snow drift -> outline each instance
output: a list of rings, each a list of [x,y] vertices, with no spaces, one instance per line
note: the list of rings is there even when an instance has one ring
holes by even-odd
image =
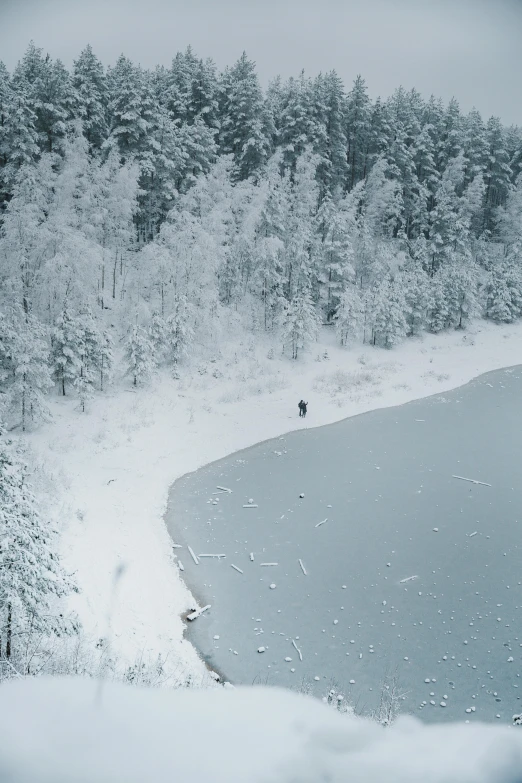
[[[327,780],[331,783],[489,783],[520,783],[522,779],[522,733],[516,728],[458,724],[428,727],[412,718],[401,718],[389,729],[360,718],[342,714],[310,697],[264,687],[196,691],[192,690],[141,689],[109,683],[101,687],[95,680],[48,679],[11,681],[0,688],[0,780],[12,783],[116,783],[188,781],[195,783],[316,783]]]

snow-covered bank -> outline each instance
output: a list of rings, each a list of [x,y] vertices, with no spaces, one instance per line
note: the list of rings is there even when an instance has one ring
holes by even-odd
[[[326,780],[341,783],[462,783],[519,783],[522,767],[522,733],[516,728],[458,724],[428,727],[411,718],[401,718],[388,730],[368,721],[341,714],[311,698],[275,689],[256,687],[233,690],[193,691],[145,690],[107,683],[100,699],[96,682],[34,679],[3,684],[0,694],[0,779],[12,783],[123,783],[182,780],[197,783],[284,783]]]
[[[266,359],[266,349],[240,344],[178,381],[166,377],[137,392],[118,389],[93,401],[87,414],[78,413],[76,400],[57,400],[53,406],[54,421],[29,438],[47,472],[53,476],[62,502],[58,510],[63,524],[64,564],[76,574],[82,593],[70,599],[88,632],[101,636],[107,632],[107,614],[114,591],[116,598],[110,621],[114,651],[132,661],[141,654],[167,656],[182,681],[188,672],[201,679],[206,673],[193,648],[182,639],[183,624],[179,616],[194,603],[181,580],[171,554],[171,543],[162,519],[169,487],[176,478],[209,462],[257,442],[302,427],[315,427],[375,408],[394,405],[461,385],[481,373],[522,362],[522,324],[498,327],[480,321],[467,332],[460,331],[406,342],[391,352],[359,345],[350,350],[337,348],[330,333],[307,360]],[[298,419],[297,403],[303,396],[309,403],[308,418]],[[126,566],[122,577],[114,588],[114,575],[119,564]],[[315,356],[323,356],[326,346],[330,359],[317,362]]]

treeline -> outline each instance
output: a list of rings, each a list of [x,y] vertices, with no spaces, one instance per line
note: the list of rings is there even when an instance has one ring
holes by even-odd
[[[486,123],[475,109],[465,116],[454,99],[448,103],[400,88],[388,99],[371,101],[361,76],[347,92],[336,73],[273,81],[264,93],[247,55],[219,74],[212,61],[199,59],[190,49],[174,57],[171,67],[146,71],[123,56],[107,71],[87,46],[70,71],[32,44],[12,74],[0,65],[0,389],[8,417],[22,426],[46,416],[45,394],[53,388],[77,394],[82,408],[94,388],[106,385],[122,334],[124,359],[133,383],[144,381],[159,364],[177,365],[193,344],[218,340],[225,323],[238,318],[242,328],[270,332],[294,358],[316,338],[320,323],[334,323],[341,343],[362,339],[388,348],[409,335],[464,326],[470,317],[480,315],[506,323],[522,315],[522,132],[491,117]]]

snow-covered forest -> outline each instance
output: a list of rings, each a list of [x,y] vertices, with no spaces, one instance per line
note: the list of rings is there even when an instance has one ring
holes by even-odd
[[[50,394],[75,398],[81,415],[93,394],[105,392],[113,374],[126,375],[129,386],[145,385],[160,366],[180,375],[188,354],[213,355],[236,333],[267,334],[273,348],[296,360],[314,344],[322,324],[332,326],[341,347],[361,341],[387,348],[420,333],[462,328],[472,316],[508,323],[522,316],[522,129],[503,126],[500,118],[483,119],[477,110],[464,115],[455,99],[448,104],[399,87],[388,100],[370,99],[362,76],[346,87],[335,72],[273,81],[264,92],[247,54],[220,74],[211,60],[199,58],[191,49],[175,55],[170,68],[143,69],[123,55],[106,70],[89,46],[80,53],[71,71],[31,43],[12,74],[0,62],[0,416],[9,430],[26,431],[47,420]],[[52,600],[75,587],[54,556],[53,534],[42,520],[26,483],[26,467],[14,447],[3,437],[0,452],[0,556],[8,578],[0,580],[0,653],[10,658],[12,646],[29,629],[67,633],[75,630],[74,622],[48,614]]]
[[[171,67],[146,71],[123,55],[106,70],[89,46],[80,53],[71,72],[32,43],[12,74],[0,65],[0,269],[1,279],[0,386],[7,421],[25,428],[46,417],[46,395],[53,390],[78,397],[82,409],[94,389],[104,390],[116,356],[126,366],[131,384],[144,383],[158,365],[178,365],[193,344],[214,351],[231,328],[272,333],[275,344],[295,358],[314,341],[321,322],[333,325],[342,345],[359,339],[389,348],[410,334],[463,327],[472,315],[507,323],[522,315],[520,248],[522,233],[522,131],[472,111],[465,116],[454,99],[448,104],[399,87],[388,100],[370,100],[362,76],[346,87],[335,72],[273,81],[264,92],[247,54],[222,72],[189,49],[174,56]]]

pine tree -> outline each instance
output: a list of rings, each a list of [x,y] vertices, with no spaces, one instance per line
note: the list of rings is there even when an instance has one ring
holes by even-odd
[[[484,172],[485,192],[484,223],[483,228],[487,231],[493,231],[495,226],[495,220],[498,207],[504,205],[510,188],[510,180],[512,173],[509,163],[509,156],[506,144],[506,134],[498,118],[492,116],[487,124],[486,131],[488,146],[488,164]]]
[[[480,306],[478,295],[478,271],[472,263],[462,263],[457,265],[449,265],[443,271],[444,282],[448,312],[448,325],[458,328],[464,328],[471,318],[479,314]]]
[[[237,179],[244,179],[257,174],[270,155],[270,139],[267,130],[267,118],[261,89],[255,69],[255,63],[249,60],[244,51],[236,64],[222,75],[220,86],[220,123],[219,140],[221,153],[233,155]]]
[[[367,175],[368,155],[370,148],[370,138],[371,112],[370,101],[368,97],[366,84],[362,76],[358,75],[355,80],[352,90],[347,94],[345,114],[347,146],[347,158],[349,169],[349,177],[346,189],[350,190]],[[381,146],[378,140],[382,126],[379,117],[373,116],[374,146]]]
[[[522,315],[522,271],[519,263],[514,260],[507,259],[502,262],[494,265],[488,274],[484,287],[485,311],[486,317],[498,323],[511,323]]]
[[[173,312],[167,317],[165,325],[165,348],[167,361],[175,365],[188,355],[189,348],[194,337],[194,330],[192,324],[194,316],[193,310],[185,295],[179,295],[175,298]]]
[[[366,320],[371,326],[371,341],[373,345],[379,345],[389,349],[402,340],[407,333],[408,328],[405,315],[407,309],[402,282],[388,277],[375,284],[366,302],[367,309]]]
[[[308,80],[302,71],[298,79],[290,78],[282,90],[281,112],[278,121],[278,143],[283,153],[283,167],[290,169],[291,173],[295,172],[298,161],[308,148],[317,147],[317,141],[321,134],[321,130],[313,104],[313,91],[309,78]]]
[[[401,270],[401,278],[403,282],[406,306],[405,314],[408,325],[408,336],[419,335],[426,326],[427,314],[430,301],[430,290],[429,279],[425,269],[427,261],[427,255],[424,239],[419,239],[413,246],[412,257],[408,258]]]
[[[12,196],[18,172],[22,166],[34,163],[39,153],[38,140],[38,134],[36,128],[36,115],[31,106],[31,102],[29,98],[29,84],[20,78],[16,84],[3,81],[3,93],[0,99],[2,101],[0,127],[0,187],[2,191],[0,199]]]
[[[337,335],[342,346],[346,345],[349,341],[358,339],[362,332],[364,313],[364,304],[361,296],[360,291],[356,285],[348,284],[340,295],[338,306],[334,316]]]
[[[116,146],[124,162],[136,157],[142,166],[150,157],[153,148],[149,134],[155,110],[152,88],[143,71],[121,54],[115,66],[108,70],[107,83],[109,94],[108,112],[110,120],[110,135],[105,144],[109,148]]]
[[[20,307],[12,304],[5,314],[0,314],[0,388],[4,391],[6,408],[16,424],[20,423],[23,432],[31,422],[35,424],[49,419],[49,410],[45,400],[45,395],[53,385],[48,364],[49,356],[49,349],[45,330],[35,317],[29,314],[24,314]]]
[[[437,272],[430,280],[428,307],[426,324],[429,331],[437,334],[447,328],[450,324],[450,316],[448,304],[446,297],[446,290],[443,277],[441,272]]]
[[[48,54],[44,59],[42,51],[31,44],[22,61],[17,68],[14,75],[15,83],[22,79],[29,83],[29,97],[31,105],[36,115],[36,127],[39,137],[40,147],[43,152],[59,152],[68,128],[68,124],[74,115],[75,94],[69,74],[60,60],[52,61]]]
[[[30,489],[27,480],[28,474],[27,467],[14,450],[13,445],[0,434],[0,638],[5,641],[5,648],[0,650],[8,660],[16,655],[17,642],[27,643],[27,634],[36,633],[63,635],[72,633],[78,629],[78,624],[52,612],[54,602],[77,588],[61,566],[56,543],[56,534],[49,522],[40,516],[35,498]]]
[[[354,255],[353,241],[356,230],[356,220],[354,211],[351,204],[346,199],[337,205],[327,197],[321,205],[316,216],[317,233],[318,233],[315,253],[316,259],[317,297],[326,315],[327,320],[331,319],[339,302],[339,295],[349,281],[353,280],[355,273],[353,265]]]
[[[144,383],[149,380],[155,368],[156,364],[153,346],[145,330],[138,325],[134,325],[129,331],[125,346],[125,357],[128,369],[127,372],[132,378],[135,387]]]
[[[82,52],[74,64],[72,84],[75,90],[75,114],[81,119],[85,136],[92,151],[100,149],[108,135],[108,120],[107,116],[108,96],[108,90],[103,65],[94,54],[89,44]]]
[[[287,304],[281,317],[281,337],[284,349],[289,349],[293,360],[298,358],[299,352],[308,349],[311,343],[315,342],[318,336],[320,323],[309,292],[306,291],[299,293]]]
[[[324,76],[317,77],[312,88],[312,97],[318,129],[313,145],[313,151],[319,158],[317,173],[321,200],[327,194],[337,199],[345,189],[348,170],[346,155],[347,140],[345,130],[345,119],[344,115],[345,101],[342,82],[336,72],[332,71]]]
[[[52,333],[52,342],[51,357],[54,379],[59,385],[63,396],[66,396],[66,386],[70,384],[78,386],[78,380],[82,375],[85,354],[84,333],[80,320],[71,313],[66,305],[57,318]],[[84,382],[79,383],[83,388]],[[83,379],[87,383],[87,378]]]

